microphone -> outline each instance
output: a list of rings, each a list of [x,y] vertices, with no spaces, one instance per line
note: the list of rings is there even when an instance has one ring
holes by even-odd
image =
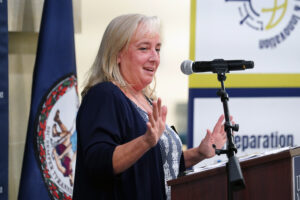
[[[182,62],[181,66],[181,70],[184,74],[189,75],[193,73],[209,72],[218,73],[223,72],[223,73],[231,71],[243,70],[248,69],[254,68],[254,61],[236,60],[235,60],[213,59],[215,60],[209,61],[196,61],[194,62],[190,60],[186,60]]]

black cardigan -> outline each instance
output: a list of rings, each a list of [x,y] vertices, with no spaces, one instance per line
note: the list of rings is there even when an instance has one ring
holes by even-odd
[[[147,152],[131,167],[119,175],[114,175],[112,165],[112,155],[116,146],[130,141],[146,132],[146,124],[132,103],[117,86],[109,82],[103,82],[91,88],[84,98],[78,112],[76,124],[78,135],[77,156],[73,199],[102,199],[109,200],[107,199],[150,200],[155,200],[166,199],[164,180],[164,174],[159,144],[152,148]]]

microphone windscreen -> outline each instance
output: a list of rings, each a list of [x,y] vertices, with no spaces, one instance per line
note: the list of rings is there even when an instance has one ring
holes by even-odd
[[[181,65],[181,70],[184,74],[189,75],[193,73],[193,71],[192,67],[193,61],[189,60],[186,60],[182,62]]]
[[[246,61],[246,69],[250,69],[254,68],[254,62],[252,61]]]

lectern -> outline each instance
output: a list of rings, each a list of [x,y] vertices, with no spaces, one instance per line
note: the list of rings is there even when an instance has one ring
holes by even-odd
[[[250,159],[240,162],[242,171],[246,184],[246,188],[242,190],[233,193],[233,200],[299,200],[300,200],[300,147],[279,150],[272,153],[268,153],[262,154]],[[185,175],[181,176],[176,179],[168,181],[168,185],[171,186],[171,199],[174,200],[226,200],[227,196],[227,178],[225,166],[199,172],[192,172]]]

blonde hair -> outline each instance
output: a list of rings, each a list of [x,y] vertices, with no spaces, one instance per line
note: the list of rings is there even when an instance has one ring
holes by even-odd
[[[116,83],[121,87],[125,88],[129,86],[129,85],[123,78],[120,72],[119,67],[117,62],[117,58],[119,53],[123,48],[127,48],[129,43],[137,28],[140,24],[143,28],[138,29],[144,32],[160,32],[160,20],[156,17],[149,17],[144,15],[138,14],[128,14],[119,16],[113,19],[107,27],[104,33],[97,55],[93,64],[88,73],[85,86],[81,94],[83,97],[91,87],[101,82],[108,81]],[[148,85],[143,91],[145,95],[149,98],[155,98],[155,84],[153,90]]]

